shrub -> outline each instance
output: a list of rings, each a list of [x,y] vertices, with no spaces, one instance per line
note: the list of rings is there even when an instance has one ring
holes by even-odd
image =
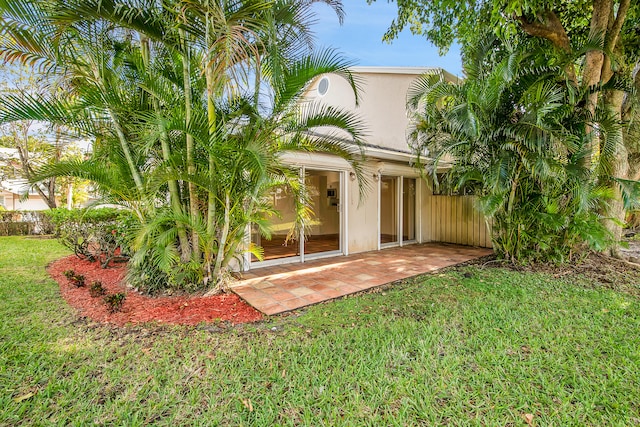
[[[72,284],[77,287],[84,287],[85,285],[85,279],[84,275],[78,274],[75,271],[71,270],[64,270],[63,274],[70,282]]]
[[[106,290],[103,285],[100,281],[95,281],[91,283],[89,290],[90,295],[94,298],[102,296],[106,294]]]
[[[147,294],[154,295],[167,291],[190,292],[194,292],[198,290],[202,283],[201,265],[194,261],[180,263],[168,272],[161,269],[153,260],[151,256],[148,252],[139,251],[130,260],[126,277],[126,280],[129,286]]]
[[[49,234],[53,233],[53,226],[49,218],[47,211],[12,211],[0,210],[0,235],[10,236],[13,235],[26,235]]]
[[[111,294],[104,297],[104,300],[110,313],[120,312],[123,304],[126,297],[125,293],[114,293],[116,294]]]
[[[78,209],[74,210],[56,209],[49,211],[49,216],[55,227],[55,234],[61,243],[73,251],[77,257],[94,261],[99,261],[104,269],[113,260],[123,260],[127,258],[130,252],[129,245],[131,238],[131,231],[136,221],[129,212],[111,208],[100,208],[98,209]]]

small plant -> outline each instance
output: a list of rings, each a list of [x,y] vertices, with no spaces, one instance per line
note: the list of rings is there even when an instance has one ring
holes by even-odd
[[[70,282],[72,284],[77,287],[84,287],[85,285],[85,279],[84,275],[78,274],[75,271],[71,270],[64,270],[63,274]]]
[[[100,281],[95,281],[91,283],[89,290],[90,295],[94,298],[102,296],[106,294],[106,290],[103,285]]]
[[[107,306],[110,313],[120,312],[126,296],[124,293],[114,293],[116,294],[111,294],[104,297],[104,300]]]

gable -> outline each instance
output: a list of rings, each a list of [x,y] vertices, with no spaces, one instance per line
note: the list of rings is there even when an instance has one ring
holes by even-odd
[[[367,129],[366,145],[370,146],[408,154],[411,152],[407,138],[410,121],[406,107],[408,90],[417,77],[425,73],[441,74],[446,80],[454,80],[456,77],[439,68],[362,67],[354,67],[352,70],[357,80],[360,97],[358,105],[347,81],[337,75],[325,75],[318,79],[311,88],[308,96],[325,104],[338,107],[352,111],[358,114],[364,121]]]

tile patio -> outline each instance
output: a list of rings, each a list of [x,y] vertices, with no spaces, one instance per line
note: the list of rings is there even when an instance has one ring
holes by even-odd
[[[433,271],[493,253],[491,249],[445,244],[429,243],[392,248],[346,256],[320,259],[299,263],[260,268],[244,273],[242,278],[231,290],[264,314],[273,315],[376,287],[392,282]]]

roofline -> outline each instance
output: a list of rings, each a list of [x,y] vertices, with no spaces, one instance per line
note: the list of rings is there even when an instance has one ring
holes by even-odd
[[[414,163],[416,159],[416,156],[410,153],[395,150],[391,149],[386,149],[379,147],[375,147],[364,145],[363,148],[365,156],[372,157],[382,160],[401,161],[401,162]]]
[[[444,76],[445,80],[456,82],[462,80],[462,78],[451,73],[440,67],[417,67],[413,66],[409,67],[387,66],[354,66],[349,69],[356,73],[388,74],[399,74],[416,75],[416,76],[424,74],[440,74]]]

